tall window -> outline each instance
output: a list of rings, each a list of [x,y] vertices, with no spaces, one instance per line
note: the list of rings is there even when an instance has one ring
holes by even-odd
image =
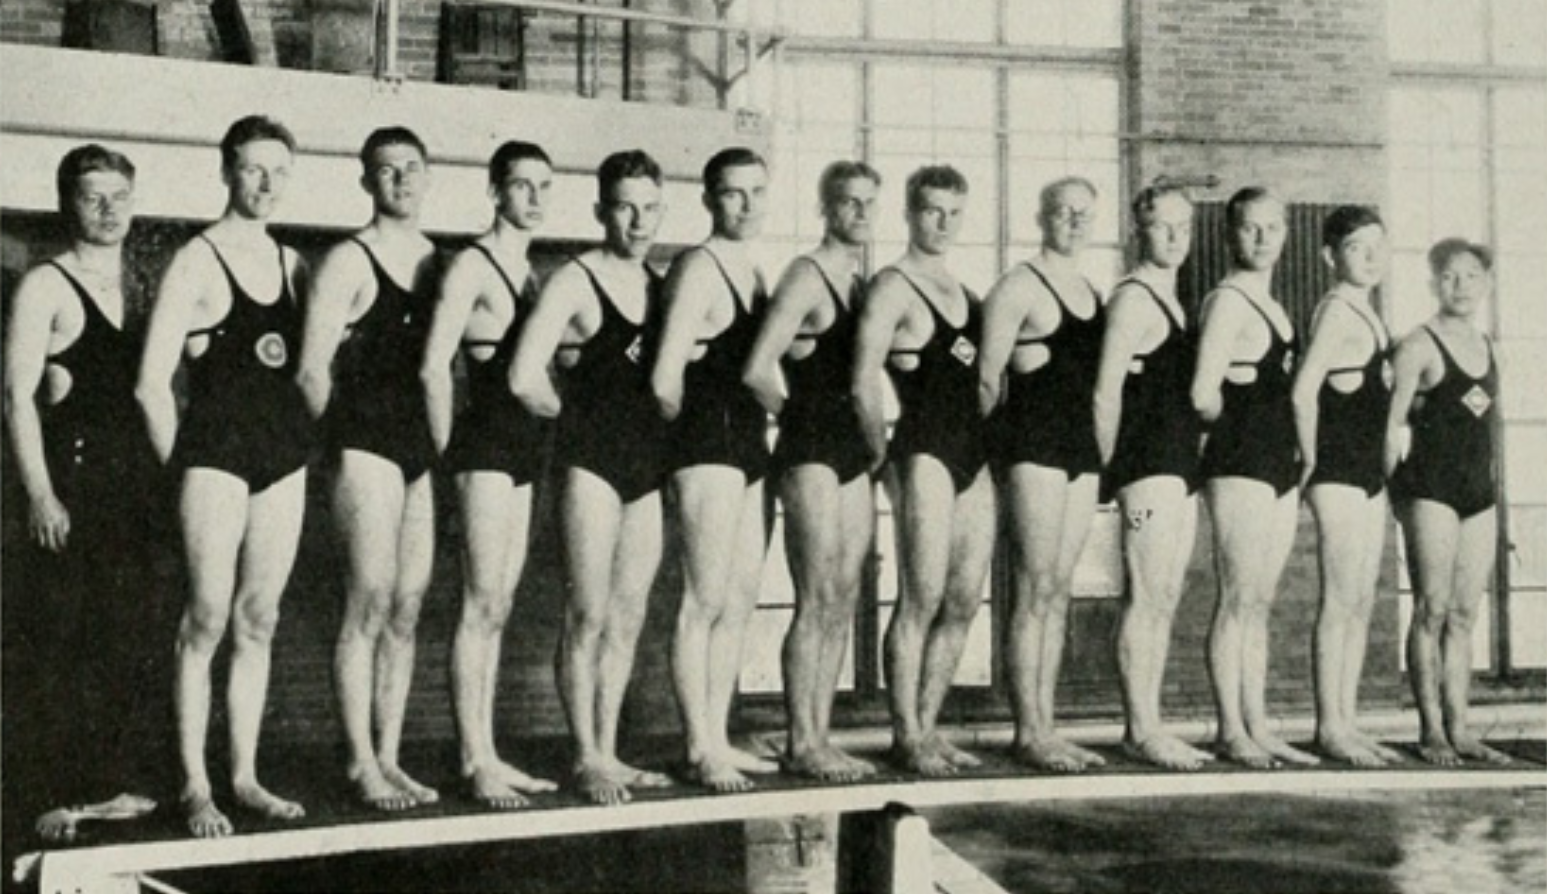
[[[1391,87],[1389,217],[1392,229],[1392,322],[1398,332],[1406,332],[1434,312],[1424,254],[1436,239],[1456,235],[1485,242],[1496,249],[1496,296],[1482,323],[1494,336],[1503,378],[1502,464],[1506,502],[1500,507],[1501,553],[1498,594],[1489,604],[1493,623],[1478,625],[1478,666],[1547,667],[1547,469],[1541,461],[1547,450],[1547,346],[1547,317],[1540,308],[1541,283],[1547,282],[1547,4],[1537,0],[1390,0],[1388,20],[1393,76]]]
[[[871,272],[899,257],[906,248],[903,187],[908,174],[924,164],[950,163],[968,178],[969,194],[964,224],[950,262],[966,286],[983,295],[1004,269],[1036,252],[1040,235],[1034,219],[1041,186],[1069,173],[1087,177],[1101,190],[1096,236],[1086,258],[1086,274],[1103,290],[1114,282],[1120,267],[1119,220],[1124,203],[1119,152],[1122,0],[760,0],[734,9],[760,25],[781,26],[787,35],[774,76],[754,82],[744,100],[768,113],[774,128],[770,211],[762,260],[771,273],[814,245],[822,234],[816,187],[821,169],[838,158],[865,159],[883,175],[874,241],[867,260]],[[843,688],[852,690],[884,685],[879,642],[899,594],[891,509],[878,489],[876,559]],[[762,642],[748,658],[742,689],[771,692],[779,689],[778,644],[793,612],[793,595],[780,543],[770,554],[753,639]],[[1114,595],[1122,588],[1115,517],[1100,517],[1075,582],[1076,595]],[[994,682],[996,626],[991,582],[956,678],[961,685],[986,686]]]

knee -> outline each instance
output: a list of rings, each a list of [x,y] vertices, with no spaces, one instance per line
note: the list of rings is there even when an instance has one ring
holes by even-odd
[[[942,606],[937,617],[937,624],[942,626],[961,627],[969,627],[976,615],[978,608],[977,599],[947,599]]]
[[[1450,607],[1445,616],[1445,625],[1451,633],[1470,634],[1477,622],[1478,614],[1477,610],[1472,607],[1455,605]]]
[[[1445,607],[1431,600],[1418,600],[1414,606],[1414,611],[1411,624],[1414,631],[1430,636],[1437,636],[1442,632],[1449,622],[1452,612]]]
[[[340,630],[340,639],[364,639],[373,641],[378,638],[387,625],[391,613],[390,599],[387,594],[363,593],[357,591],[351,595],[351,603],[346,607],[344,620]]]
[[[259,605],[250,604],[240,607],[235,615],[234,634],[243,643],[266,647],[272,640],[279,621],[279,611],[276,599],[275,604]]]
[[[204,603],[193,603],[185,610],[179,630],[179,645],[181,649],[202,652],[212,652],[217,646],[223,636],[230,617],[229,607],[217,606]]]
[[[600,640],[606,628],[606,616],[604,612],[592,607],[571,605],[566,612],[566,640],[574,646],[580,648],[588,648]]]
[[[490,634],[496,634],[503,631],[512,610],[512,600],[501,593],[480,588],[469,590],[464,596],[461,618],[462,625],[480,632]]]
[[[408,640],[414,638],[421,611],[423,600],[423,593],[401,595],[394,603],[387,626],[387,630],[395,639]]]

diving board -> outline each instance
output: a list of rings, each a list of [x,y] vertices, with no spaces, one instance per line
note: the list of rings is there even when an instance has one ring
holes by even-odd
[[[123,894],[138,890],[139,878],[156,872],[429,847],[605,833],[661,827],[751,821],[815,815],[897,814],[899,805],[909,809],[957,805],[1244,794],[1300,794],[1415,789],[1433,791],[1472,789],[1547,788],[1547,773],[1539,761],[1521,760],[1504,767],[1350,769],[1345,767],[1258,771],[1224,768],[1185,773],[1118,765],[1105,772],[1063,776],[1022,774],[1004,775],[1006,764],[991,761],[991,774],[941,780],[889,777],[881,781],[847,785],[824,785],[771,777],[759,791],[711,796],[688,788],[642,793],[631,803],[614,806],[577,806],[573,797],[540,798],[530,808],[509,812],[473,812],[417,818],[375,819],[263,831],[210,840],[176,838],[49,850],[24,856],[16,862],[16,880],[36,879],[43,894]],[[878,852],[894,852],[889,842],[865,842]]]

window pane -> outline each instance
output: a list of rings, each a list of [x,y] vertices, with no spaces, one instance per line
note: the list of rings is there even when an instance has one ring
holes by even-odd
[[[1062,46],[1100,48],[1117,47],[1122,44],[1121,0],[1006,0],[1006,43],[1033,46]]]
[[[1547,464],[1540,460],[1547,455],[1547,425],[1518,423],[1506,426],[1504,431],[1505,467],[1505,487],[1510,503],[1547,505]],[[1540,378],[1533,380],[1517,374],[1515,370],[1507,370],[1506,381],[1501,383],[1501,393],[1505,395],[1517,395],[1527,390],[1527,383],[1532,381],[1541,382]]]
[[[1547,316],[1540,302],[1542,284],[1547,282],[1547,254],[1510,254],[1501,256],[1495,268],[1496,298],[1500,306],[1501,329],[1512,338],[1547,338]],[[1547,387],[1533,390],[1547,400]],[[1547,383],[1547,368],[1542,377],[1528,380]]]
[[[1512,587],[1510,638],[1512,661],[1516,668],[1541,668],[1547,665],[1547,593],[1540,590],[1524,591],[1517,587]],[[1547,530],[1539,529],[1538,535],[1547,540]]]
[[[1387,13],[1388,36],[1391,58],[1396,61],[1452,63],[1485,63],[1484,20],[1484,0],[1388,0]]]
[[[1547,4],[1539,0],[1493,0],[1493,61],[1498,64],[1509,65],[1547,66]]]
[[[1547,422],[1547,388],[1540,387],[1541,383],[1547,383],[1547,339],[1506,337],[1496,344],[1503,376],[1504,397],[1502,408],[1507,421]],[[1547,450],[1533,453],[1511,453],[1513,457],[1532,456],[1531,463],[1547,472],[1547,462],[1541,462],[1541,458],[1547,458]],[[1523,500],[1531,501],[1526,496],[1511,494]]]
[[[879,39],[900,40],[934,40],[960,42],[992,42],[995,38],[996,0],[952,0],[948,3],[931,0],[872,0],[873,35]]]
[[[732,9],[744,6],[778,9],[782,14],[782,24],[796,34],[830,37],[860,37],[862,21],[862,0],[775,0],[758,0],[754,3],[731,3]],[[759,15],[768,15],[760,11]]]
[[[1511,570],[1512,583],[1528,587],[1547,587],[1547,508],[1533,507],[1516,507],[1511,510],[1509,518],[1512,539],[1516,548],[1516,561]]]

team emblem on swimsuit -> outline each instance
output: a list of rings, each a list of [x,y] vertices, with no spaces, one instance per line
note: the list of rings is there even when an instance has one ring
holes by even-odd
[[[258,358],[263,365],[272,369],[280,369],[285,365],[288,359],[288,351],[287,344],[283,336],[276,332],[268,332],[259,338],[255,344],[254,350]]]
[[[964,365],[972,365],[977,355],[976,347],[973,342],[964,336],[958,335],[951,348],[951,354]]]
[[[636,335],[625,351],[625,355],[630,361],[636,365],[640,363],[643,352],[643,334]]]
[[[1462,397],[1462,403],[1478,418],[1482,418],[1491,408],[1491,399],[1481,386],[1475,385]]]

